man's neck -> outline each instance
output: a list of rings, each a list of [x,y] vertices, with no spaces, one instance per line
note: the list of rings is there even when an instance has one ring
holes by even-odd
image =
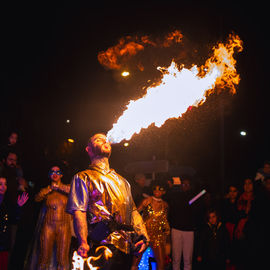
[[[107,157],[94,157],[96,158],[92,159],[91,164],[92,165],[96,166],[107,171],[111,170],[110,169],[109,162]]]

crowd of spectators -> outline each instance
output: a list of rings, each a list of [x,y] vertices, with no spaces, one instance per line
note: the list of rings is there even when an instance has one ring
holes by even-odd
[[[269,269],[270,263],[268,255],[270,240],[270,165],[270,161],[265,161],[263,167],[254,173],[254,178],[244,178],[240,186],[233,183],[229,184],[226,191],[220,196],[206,191],[196,199],[192,201],[202,191],[193,185],[192,177],[186,176],[167,179],[169,181],[162,180],[163,184],[167,184],[166,193],[163,198],[168,204],[168,220],[171,230],[169,244],[171,248],[167,250],[167,257],[165,269],[180,270],[199,269],[224,269],[228,270]],[[138,190],[133,192],[139,197]],[[141,192],[146,189],[141,186]],[[137,206],[140,208],[140,201]]]
[[[170,233],[169,237],[166,229],[166,256],[160,269],[184,270],[193,269],[225,269],[229,270],[259,269],[269,269],[269,261],[268,254],[270,239],[270,162],[266,160],[263,167],[254,173],[254,177],[243,179],[242,185],[230,184],[222,196],[218,198],[212,193],[207,191],[200,197],[192,202],[191,200],[202,190],[195,188],[192,177],[179,175],[175,177],[170,177],[152,181],[151,185],[146,185],[146,176],[142,173],[136,174],[130,183],[134,201],[138,208],[147,208],[146,202],[150,201],[154,205],[160,198],[148,199],[153,197],[153,182],[155,187],[159,184],[159,192],[164,186],[164,193],[162,192],[162,199],[168,207],[167,216]],[[32,182],[25,179],[23,167],[21,165],[22,152],[18,144],[19,134],[13,131],[8,137],[8,141],[0,148],[0,261],[1,269],[13,269],[26,269],[25,264],[33,237],[39,212],[40,206],[34,199],[38,192],[34,187]]]

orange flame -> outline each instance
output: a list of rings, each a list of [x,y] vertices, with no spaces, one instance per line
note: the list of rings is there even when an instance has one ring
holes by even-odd
[[[168,34],[164,41],[163,46],[164,47],[169,47],[171,46],[173,42],[179,43],[182,42],[183,35],[182,34],[179,30],[177,30],[173,32]]]
[[[114,46],[109,48],[105,51],[100,52],[98,55],[98,61],[103,65],[108,68],[113,69],[119,69],[122,67],[122,63],[126,61],[139,52],[145,49],[145,46],[160,47],[170,47],[174,43],[178,43],[182,42],[183,36],[179,30],[170,33],[165,37],[163,42],[159,42],[151,40],[147,35],[140,37],[133,37],[129,36],[120,39],[118,44]],[[145,68],[140,64],[138,67],[141,71]]]
[[[241,51],[243,49],[241,39],[236,35],[230,35],[227,44],[219,43],[213,50],[213,55],[207,60],[205,64],[199,68],[195,64],[190,70],[183,67],[179,69],[173,60],[171,64],[168,68],[158,68],[163,74],[160,84],[149,87],[145,96],[137,100],[131,100],[127,106],[127,108],[114,125],[112,129],[106,134],[112,143],[118,143],[125,139],[128,140],[132,137],[134,133],[139,133],[142,128],[146,128],[153,123],[158,127],[162,126],[165,121],[170,118],[179,118],[191,106],[197,106],[203,103],[208,95],[212,93],[218,87],[221,89],[229,88],[232,93],[236,92],[235,86],[239,83],[240,79],[235,67],[236,62],[233,56],[235,50]]]
[[[95,257],[93,256],[87,257],[89,258],[84,258],[79,255],[78,255],[77,251],[74,251],[72,261],[73,261],[72,263],[73,267],[72,270],[84,270],[84,268],[85,262],[86,262],[89,269],[92,270],[97,270],[100,268],[97,266],[93,266],[92,263],[95,262],[96,262],[101,259],[102,256],[104,256],[107,261],[113,255],[111,250],[108,247],[104,246],[99,246],[95,251],[96,253],[101,250],[104,249],[103,253]]]

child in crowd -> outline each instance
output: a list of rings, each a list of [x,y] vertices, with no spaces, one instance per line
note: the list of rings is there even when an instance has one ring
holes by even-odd
[[[226,270],[226,264],[230,263],[229,248],[229,236],[228,232],[226,228],[220,220],[216,210],[209,210],[207,213],[207,223],[203,227],[199,233],[197,262],[201,263],[202,269],[213,270]]]

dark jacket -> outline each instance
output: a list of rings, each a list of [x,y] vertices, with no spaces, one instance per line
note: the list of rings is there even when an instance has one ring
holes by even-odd
[[[189,202],[196,194],[192,191],[186,191],[184,192],[180,190],[180,187],[174,187],[170,192],[170,198],[168,199],[169,209],[168,220],[171,228],[184,231],[194,231],[196,228],[196,219],[195,217],[196,213],[196,209],[195,204],[190,205]]]
[[[229,199],[224,199],[221,203],[220,212],[221,210],[221,217],[222,221],[224,224],[228,222],[233,224],[237,224],[239,220],[240,216],[240,215],[237,208],[237,201],[234,202],[236,203],[231,203]]]
[[[20,208],[18,205],[14,206],[14,205],[8,202],[6,198],[4,198],[4,199],[0,205],[0,251],[8,251],[10,248],[10,225],[12,224],[16,224],[19,218],[20,214]]]
[[[223,223],[220,222],[215,226],[209,224],[205,224],[201,230],[200,230],[198,238],[198,256],[201,256],[203,259],[203,261],[212,261],[210,262],[217,261],[221,261],[225,262],[226,259],[230,259],[229,246],[229,235],[227,230]]]

